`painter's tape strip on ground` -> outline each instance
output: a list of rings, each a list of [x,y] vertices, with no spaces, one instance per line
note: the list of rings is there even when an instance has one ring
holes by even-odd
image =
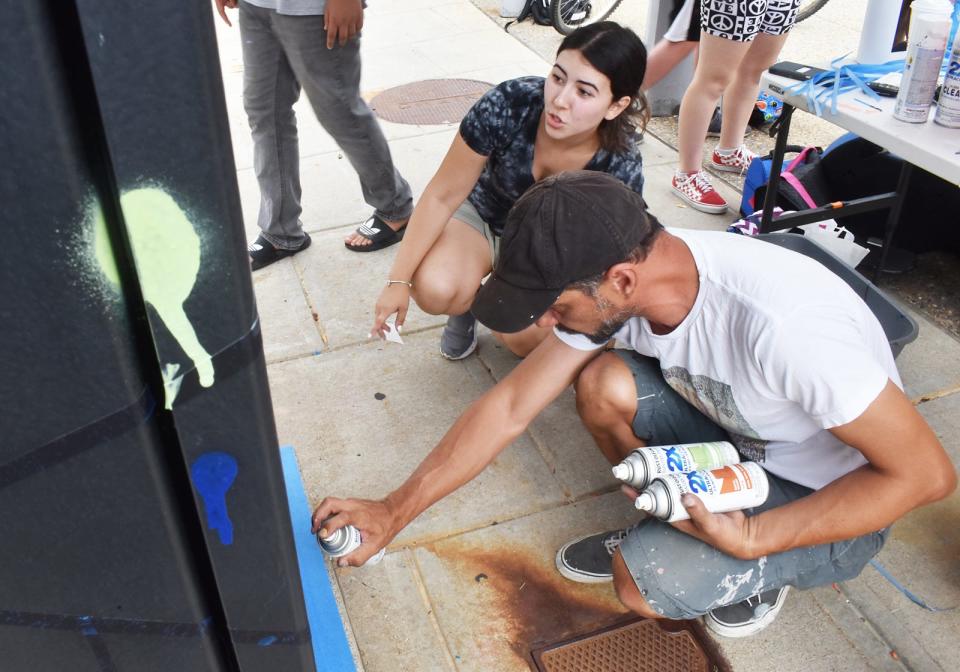
[[[231,343],[222,348],[210,357],[219,383],[234,375],[262,356],[262,336],[259,317],[257,317],[248,331]],[[169,406],[182,404],[202,392],[205,388],[201,386],[196,367],[192,367],[177,376],[179,392],[174,399],[167,400]]]
[[[146,386],[134,402],[112,413],[75,430],[61,436],[0,467],[0,489],[29,477],[40,471],[72,458],[104,442],[126,433],[144,423],[153,415],[156,406],[154,397]]]
[[[951,611],[957,609],[957,606],[949,607],[930,607],[924,600],[917,596],[904,586],[878,561],[875,558],[870,560],[870,564],[886,579],[912,602],[918,606],[930,612],[936,612]]]
[[[281,458],[294,539],[312,639],[317,670],[328,672],[355,672],[356,668],[338,611],[324,557],[311,530],[311,511],[306,497],[294,451],[291,446],[282,446]]]

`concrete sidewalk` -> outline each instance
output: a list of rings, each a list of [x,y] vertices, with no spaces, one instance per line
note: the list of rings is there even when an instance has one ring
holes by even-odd
[[[610,585],[578,585],[562,579],[553,567],[556,548],[574,536],[631,524],[637,516],[578,420],[569,390],[475,480],[430,509],[395,539],[383,561],[374,567],[334,571],[359,669],[375,672],[454,670],[484,672],[528,669],[529,649],[615,622],[625,616]],[[362,255],[347,251],[340,240],[368,215],[353,169],[319,126],[305,100],[297,105],[301,142],[304,224],[315,240],[310,250],[254,274],[280,442],[294,445],[312,504],[327,495],[379,498],[398,485],[471,402],[512,369],[518,361],[482,331],[478,355],[452,364],[437,353],[441,319],[412,308],[407,320],[404,346],[367,340],[374,305],[397,248]],[[778,622],[755,638],[719,642],[736,670],[954,670],[960,635],[960,611],[929,613],[914,605],[871,567],[860,577],[837,588],[792,592]],[[366,13],[363,90],[368,99],[385,88],[426,79],[465,78],[490,82],[548,71],[549,63],[512,37],[468,0],[376,0]],[[960,495],[915,513],[897,525],[879,560],[908,588],[940,607],[960,604]],[[960,344],[919,317],[921,335],[898,359],[907,391],[960,463]],[[238,31],[218,24],[218,36],[246,228],[253,240],[259,195],[252,169],[252,150],[242,104],[242,66]],[[398,166],[419,196],[457,131],[455,125],[411,126],[382,122]],[[666,189],[677,153],[650,135],[642,147],[650,207],[667,225],[722,230],[732,217],[707,216],[680,205]],[[733,204],[740,195],[722,186],[722,194]]]

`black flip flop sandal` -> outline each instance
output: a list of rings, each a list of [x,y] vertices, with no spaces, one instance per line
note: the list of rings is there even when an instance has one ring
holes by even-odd
[[[351,251],[360,252],[373,252],[394,245],[402,240],[406,227],[406,223],[396,232],[379,217],[374,215],[356,229],[356,233],[371,241],[369,245],[357,245],[344,242],[345,247]]]
[[[282,259],[293,255],[309,247],[312,241],[309,234],[304,233],[305,239],[299,248],[291,249],[276,248],[261,235],[248,247],[248,251],[251,262],[251,270],[255,271],[260,269]]]

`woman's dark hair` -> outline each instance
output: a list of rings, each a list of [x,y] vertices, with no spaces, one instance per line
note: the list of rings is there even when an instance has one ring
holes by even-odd
[[[612,120],[603,119],[598,130],[602,147],[608,151],[619,152],[628,149],[633,143],[633,134],[638,130],[642,133],[650,117],[649,106],[641,88],[647,66],[647,51],[642,41],[633,31],[612,21],[603,21],[579,28],[565,38],[558,48],[557,55],[566,50],[573,49],[578,50],[590,64],[609,79],[614,101],[628,95],[632,100],[627,108]]]

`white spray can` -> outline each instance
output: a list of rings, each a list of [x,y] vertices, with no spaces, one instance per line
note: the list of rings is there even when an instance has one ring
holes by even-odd
[[[740,462],[739,454],[731,443],[724,441],[711,442],[644,447],[635,449],[620,463],[612,468],[614,476],[625,483],[639,489],[645,488],[654,478],[663,474],[710,469]]]
[[[960,31],[955,38],[949,60],[947,73],[943,83],[934,118],[934,122],[949,128],[960,128]]]
[[[711,470],[667,474],[657,477],[635,500],[635,507],[667,522],[689,519],[689,515],[681,502],[681,496],[688,493],[697,495],[709,511],[716,513],[755,507],[765,502],[769,493],[769,482],[765,472],[759,464],[752,462],[744,462]]]
[[[345,525],[329,536],[323,537],[317,532],[317,540],[322,550],[331,558],[338,558],[349,554],[361,545],[362,539],[360,531],[352,525]],[[364,566],[377,564],[382,558],[385,552],[385,548],[367,560]]]
[[[952,4],[947,0],[912,0],[906,60],[893,114],[895,118],[905,122],[922,123],[927,121],[938,79],[951,23]]]

